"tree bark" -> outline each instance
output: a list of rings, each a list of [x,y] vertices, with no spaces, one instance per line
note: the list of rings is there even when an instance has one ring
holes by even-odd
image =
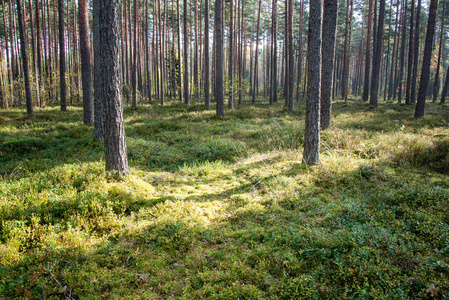
[[[209,46],[209,23],[210,13],[209,0],[205,0],[205,14],[204,18],[205,22],[204,49],[204,82],[205,102],[205,106],[209,109],[211,104],[210,101],[210,69]]]
[[[368,15],[367,38],[366,50],[365,59],[365,67],[364,82],[363,93],[362,97],[363,101],[369,101],[370,79],[371,71],[370,73],[371,57],[371,48],[372,32],[373,10],[373,2],[372,0],[368,0],[369,4]]]
[[[215,32],[216,54],[215,58],[216,62],[215,81],[215,92],[217,105],[216,108],[216,116],[224,116],[224,87],[223,89],[224,81],[224,60],[223,33],[222,4],[222,0],[215,0],[215,25],[216,27]]]
[[[101,73],[101,57],[102,51],[100,47],[100,11],[100,0],[93,0],[93,41],[94,63],[94,127],[94,136],[95,140],[100,141],[104,141],[103,110],[103,99],[102,82],[100,81]]]
[[[435,103],[437,100],[437,96],[439,91],[440,79],[439,73],[440,71],[440,66],[441,58],[442,48],[444,37],[444,26],[445,14],[446,2],[447,1],[443,0],[443,5],[442,16],[440,33],[440,37],[438,55],[437,67],[435,77],[434,83],[433,102]]]
[[[58,4],[59,26],[59,46],[60,78],[60,97],[61,111],[64,112],[67,110],[66,97],[67,88],[65,78],[66,67],[65,50],[65,44],[64,21],[64,0],[58,0]]]
[[[93,102],[92,73],[91,58],[90,41],[89,36],[88,13],[88,4],[87,0],[79,0],[79,23],[80,45],[81,66],[82,72],[83,101],[84,124],[89,125],[93,125],[94,121],[94,117],[93,113],[94,109]]]
[[[413,71],[411,87],[411,97],[410,102],[415,104],[416,100],[416,85],[417,77],[418,65],[419,57],[418,59],[419,50],[419,46],[420,24],[420,20],[421,4],[421,0],[418,0],[417,8],[416,13],[415,36],[414,43],[413,66]]]
[[[132,107],[135,108],[137,107],[137,61],[138,43],[137,38],[138,16],[138,0],[134,0],[134,20],[133,41],[133,51],[132,72]]]
[[[254,62],[253,83],[252,101],[252,105],[255,105],[256,97],[257,76],[258,68],[257,69],[258,64],[258,54],[259,36],[260,22],[261,4],[261,0],[259,0],[258,11],[257,25],[256,32],[257,30],[256,39],[256,45]]]
[[[184,47],[183,51],[184,57],[184,72],[183,76],[184,80],[184,101],[186,105],[190,105],[189,92],[189,84],[188,79],[189,75],[188,68],[188,43],[187,20],[187,0],[184,0],[183,15],[183,23]]]
[[[293,95],[294,89],[294,77],[295,79],[294,72],[294,57],[293,34],[293,0],[288,0],[288,20],[287,24],[288,24],[287,28],[288,40],[288,55],[289,53],[288,62],[289,75],[288,80],[289,81],[288,88],[289,89],[288,96],[288,109],[291,113],[294,108],[294,99]]]
[[[382,51],[383,31],[385,10],[385,0],[380,0],[380,3],[378,19],[378,27],[376,33],[377,34],[374,54],[373,57],[373,64],[372,81],[370,97],[370,104],[373,108],[378,106],[378,100],[379,80],[381,59]]]
[[[324,4],[322,36],[322,56],[321,99],[320,124],[322,129],[326,129],[330,127],[331,123],[332,105],[332,89],[333,83],[334,61],[335,43],[337,23],[338,5],[338,0],[324,0]]]
[[[407,76],[406,95],[405,103],[410,105],[411,77],[412,79],[413,54],[413,36],[414,16],[414,7],[415,1],[413,0],[411,2],[411,13],[410,24],[409,43],[408,64]]]
[[[100,42],[96,45],[100,47],[100,76],[98,79],[101,83],[103,107],[104,111],[104,130],[106,170],[121,175],[129,175],[123,115],[123,109],[121,92],[120,59],[119,12],[119,0],[93,0],[99,2],[99,9],[95,11],[98,15],[98,20],[100,27],[99,34]]]
[[[321,64],[321,29],[322,9],[321,0],[310,1],[310,16],[309,23],[308,44],[309,48],[308,55],[308,78],[307,93],[306,118],[304,144],[304,150],[302,162],[308,164],[319,164],[320,138],[320,108]]]
[[[28,115],[33,115],[33,104],[32,102],[31,91],[29,73],[29,67],[27,50],[26,45],[26,39],[24,27],[24,22],[22,10],[22,5],[21,0],[17,0],[17,8],[19,28],[20,40],[20,45],[22,60],[23,69],[25,86],[26,98],[26,103],[27,111]]]
[[[432,49],[433,40],[435,29],[437,9],[438,7],[438,0],[431,0],[430,4],[429,13],[425,45],[423,59],[421,75],[419,88],[416,107],[415,108],[415,118],[420,118],[424,116],[425,104],[427,88],[430,77],[430,68]]]

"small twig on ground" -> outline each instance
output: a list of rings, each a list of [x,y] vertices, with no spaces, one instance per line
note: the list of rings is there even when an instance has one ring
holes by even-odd
[[[21,169],[21,168],[23,165],[21,162],[11,173],[9,176],[9,178],[12,178],[19,169]]]
[[[51,271],[51,269],[47,269],[49,273],[53,279],[59,286],[59,287],[63,289],[63,291],[65,298],[70,300],[74,300],[76,299],[71,296],[71,290],[70,288],[70,293],[68,293],[66,292],[67,286],[64,286],[64,288],[61,284],[55,277]]]

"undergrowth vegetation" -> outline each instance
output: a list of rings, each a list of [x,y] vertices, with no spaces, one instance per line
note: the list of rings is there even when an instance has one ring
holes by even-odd
[[[278,104],[272,107],[265,105],[239,107],[222,118],[196,104],[189,107],[174,102],[162,107],[158,105],[143,105],[136,109],[125,108],[126,133],[131,175],[126,178],[116,178],[104,172],[103,144],[93,141],[92,128],[82,125],[82,108],[73,107],[65,114],[54,108],[37,109],[33,118],[16,109],[0,112],[0,298],[45,299],[73,298],[78,299],[268,299],[449,299],[449,107],[428,103],[426,118],[413,120],[413,107],[383,102],[376,110],[356,99],[347,105],[338,101],[334,105],[333,128],[322,132],[321,164],[316,166],[301,165],[304,127],[304,105],[291,115]]]

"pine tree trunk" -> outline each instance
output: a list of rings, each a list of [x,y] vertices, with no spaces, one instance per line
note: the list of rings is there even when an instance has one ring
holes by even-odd
[[[335,41],[337,24],[338,4],[338,0],[324,0],[324,4],[322,36],[322,61],[321,94],[321,102],[320,121],[321,129],[325,129],[329,128],[331,124],[332,104],[332,93],[333,79],[334,63]]]
[[[26,98],[26,103],[27,111],[28,115],[33,115],[33,105],[31,95],[31,91],[29,74],[29,70],[28,57],[26,45],[26,39],[24,27],[24,22],[22,10],[22,5],[21,0],[17,0],[17,8],[19,28],[20,40],[20,46],[22,61],[23,70],[25,86]]]
[[[210,101],[210,69],[209,46],[209,19],[210,15],[209,10],[210,12],[209,0],[205,0],[205,14],[204,19],[205,23],[204,50],[204,82],[205,102],[205,106],[209,109],[211,104]]]
[[[310,1],[309,35],[308,38],[309,49],[308,54],[308,78],[307,93],[306,116],[304,143],[304,150],[302,162],[308,164],[319,164],[320,138],[320,108],[321,64],[321,29],[322,9],[321,0]]]
[[[402,30],[401,48],[400,53],[400,65],[399,69],[398,86],[398,103],[401,103],[402,99],[401,100],[402,94],[402,89],[403,85],[402,83],[404,68],[405,51],[406,35],[406,12],[407,0],[404,0],[404,6]]]
[[[294,57],[293,34],[293,0],[288,0],[288,24],[287,28],[288,38],[288,50],[289,54],[288,63],[289,75],[288,82],[289,80],[288,89],[289,89],[288,96],[288,109],[291,113],[294,108],[294,99],[293,95],[294,87],[294,77],[295,79],[294,72]]]
[[[189,75],[188,68],[188,43],[187,20],[187,0],[184,0],[183,15],[183,23],[184,47],[183,51],[184,57],[184,75],[183,73],[184,79],[184,101],[186,105],[190,105],[189,92],[189,86],[188,79]]]
[[[371,56],[371,50],[372,32],[373,10],[373,2],[372,0],[368,0],[369,4],[368,15],[367,38],[366,45],[365,62],[364,85],[363,90],[363,94],[362,98],[364,102],[369,100],[370,80],[371,70],[370,72]]]
[[[83,101],[84,124],[89,125],[93,125],[94,121],[94,117],[93,113],[94,111],[93,98],[92,77],[91,55],[89,34],[88,15],[88,4],[87,0],[79,0],[79,23],[80,45],[81,64],[82,72]]]
[[[260,22],[261,4],[261,0],[259,0],[258,11],[257,25],[256,32],[257,30],[256,39],[256,45],[254,63],[254,68],[253,77],[254,75],[253,84],[252,101],[252,105],[255,105],[256,97],[257,76],[258,68],[257,69],[258,64],[258,54],[259,36]]]
[[[215,35],[216,53],[215,58],[216,62],[215,79],[215,92],[217,105],[216,108],[216,116],[224,116],[224,60],[223,34],[222,4],[222,0],[215,0],[215,22],[216,26],[215,31]]]
[[[421,4],[421,0],[418,0],[416,15],[415,34],[413,60],[413,71],[411,87],[411,97],[410,102],[415,104],[416,100],[416,85],[417,77],[418,65],[419,57],[418,59],[419,50],[419,46],[420,24],[420,20]]]
[[[381,60],[382,51],[383,31],[384,20],[385,10],[385,0],[380,0],[378,27],[376,31],[377,36],[376,39],[375,50],[373,56],[373,64],[372,81],[370,97],[370,104],[373,108],[378,106],[378,100],[379,80]]]
[[[104,113],[104,136],[106,171],[113,172],[119,175],[129,175],[123,115],[123,109],[121,93],[120,58],[119,13],[119,0],[93,0],[99,2],[98,10],[94,11],[98,13],[98,21],[101,26],[101,30],[99,36],[100,39],[98,45],[100,48],[100,76],[98,79],[102,84],[102,97]]]
[[[132,66],[133,64],[132,71],[132,107],[135,108],[137,107],[137,58],[138,44],[137,40],[138,10],[138,0],[134,0],[134,19],[133,40],[133,57]]]
[[[102,52],[100,44],[100,11],[100,0],[93,0],[93,8],[92,12],[93,18],[93,41],[94,63],[94,130],[94,136],[95,140],[100,141],[104,141],[103,110],[103,97],[102,82],[100,81],[101,73],[101,56]]]
[[[410,84],[411,84],[412,73],[413,59],[413,36],[414,16],[414,7],[415,1],[413,0],[411,2],[411,14],[410,23],[409,42],[408,63],[407,77],[406,92],[406,97],[405,102],[406,104],[410,104],[410,94],[411,88]]]
[[[59,26],[59,51],[60,73],[60,97],[61,111],[64,112],[67,110],[66,98],[66,94],[67,88],[65,78],[66,67],[65,50],[65,44],[64,21],[64,0],[58,0],[58,4]]]
[[[228,106],[230,110],[234,109],[234,90],[233,86],[234,80],[233,76],[234,56],[234,38],[233,17],[233,1],[235,0],[230,0],[230,15],[229,36],[229,55],[228,70],[228,74],[230,82],[229,95],[229,102]]]
[[[441,58],[443,41],[444,39],[444,25],[445,15],[446,1],[444,0],[443,3],[442,18],[441,22],[440,37],[438,55],[437,67],[435,77],[434,83],[433,100],[434,104],[437,100],[437,96],[439,91],[440,79],[440,75],[439,77]]]
[[[420,118],[424,116],[425,103],[426,97],[427,87],[429,82],[430,76],[430,68],[432,49],[433,40],[435,29],[437,9],[438,7],[438,0],[431,0],[430,4],[429,13],[425,45],[423,58],[421,75],[419,88],[416,107],[415,108],[415,118]]]

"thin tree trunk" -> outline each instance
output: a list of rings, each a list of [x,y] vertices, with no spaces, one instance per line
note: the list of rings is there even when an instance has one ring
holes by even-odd
[[[223,30],[222,7],[222,0],[216,0],[215,3],[215,26],[216,24],[215,33],[216,54],[215,57],[216,62],[215,81],[215,92],[217,105],[216,108],[216,116],[224,116],[224,77],[224,58],[223,35]]]
[[[373,2],[372,0],[368,0],[369,5],[368,14],[367,38],[366,46],[365,61],[365,71],[363,92],[363,96],[362,97],[363,101],[369,101],[370,79],[371,71],[370,73],[371,55],[371,48],[372,32],[373,10]]]
[[[183,48],[184,56],[184,101],[186,105],[190,105],[189,92],[189,84],[188,79],[189,75],[188,68],[188,43],[187,20],[187,0],[184,0],[183,15],[183,21],[184,49]]]
[[[205,14],[204,18],[205,22],[205,27],[204,32],[205,30],[204,41],[204,82],[205,102],[205,106],[209,109],[211,104],[210,101],[210,69],[209,46],[209,21],[210,13],[209,0],[205,0]]]
[[[288,98],[288,109],[291,113],[294,108],[294,99],[293,95],[294,89],[294,57],[293,34],[293,0],[288,0],[288,24],[287,28],[288,40],[288,48],[289,56],[288,60],[289,76],[288,81],[289,79],[288,89],[289,87]]]
[[[103,97],[102,82],[98,79],[102,76],[101,73],[101,59],[102,51],[100,43],[100,6],[100,2],[105,0],[93,0],[93,9],[92,13],[93,17],[93,39],[94,61],[94,125],[94,136],[95,140],[100,141],[104,141],[103,110]]]
[[[138,17],[138,0],[134,0],[134,20],[133,41],[133,57],[132,66],[133,64],[132,71],[132,107],[135,108],[137,107],[137,61],[138,43],[137,39]]]
[[[228,70],[228,74],[230,82],[229,95],[229,102],[228,106],[230,110],[234,109],[234,90],[233,86],[234,80],[233,76],[234,58],[234,38],[233,17],[233,0],[230,0],[230,15],[229,36],[229,55]]]
[[[59,40],[60,74],[60,95],[61,111],[64,112],[67,110],[66,98],[66,94],[67,88],[65,78],[66,67],[65,50],[64,17],[64,0],[58,0],[58,4],[59,26]]]
[[[446,2],[447,1],[443,0],[442,18],[441,22],[440,37],[438,53],[438,57],[437,66],[434,83],[433,100],[434,104],[437,100],[437,96],[439,91],[440,79],[440,75],[439,77],[441,58],[443,41],[444,39],[444,26],[445,14]]]
[[[258,10],[257,27],[256,42],[256,46],[254,62],[254,70],[253,75],[254,77],[252,97],[252,105],[255,105],[256,97],[257,74],[258,70],[257,65],[258,67],[258,54],[259,36],[260,22],[261,4],[261,0],[259,0]]]
[[[402,34],[400,56],[400,66],[399,70],[398,87],[398,103],[401,103],[402,99],[401,100],[402,94],[402,89],[403,85],[402,83],[404,68],[405,51],[406,35],[406,14],[407,0],[404,0],[404,6],[403,11],[404,9],[403,15]]]
[[[412,73],[413,59],[413,36],[414,16],[414,7],[415,1],[413,0],[411,2],[411,14],[410,23],[409,42],[408,63],[407,77],[406,94],[405,104],[410,104],[410,96],[411,88],[410,84],[411,84]]]
[[[91,55],[90,44],[89,32],[88,17],[88,4],[87,0],[79,0],[79,23],[80,45],[81,64],[82,72],[83,101],[84,124],[93,125],[94,121],[94,113],[92,79]]]
[[[415,104],[416,100],[416,83],[417,79],[418,63],[419,57],[418,59],[419,51],[419,46],[420,24],[420,20],[421,4],[421,0],[418,0],[417,8],[416,13],[415,36],[414,43],[413,66],[413,71],[411,87],[411,97],[410,102]]]

